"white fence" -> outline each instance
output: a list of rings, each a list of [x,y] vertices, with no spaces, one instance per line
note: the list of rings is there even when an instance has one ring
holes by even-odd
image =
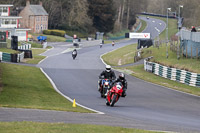
[[[18,49],[23,50],[30,50],[31,48],[31,44],[23,44],[20,46],[18,46]]]
[[[192,32],[188,30],[182,29],[180,32],[181,41],[182,40],[190,40],[196,42],[200,42],[200,32]]]
[[[21,62],[24,58],[24,52],[23,52],[19,54],[18,53],[17,62]]]

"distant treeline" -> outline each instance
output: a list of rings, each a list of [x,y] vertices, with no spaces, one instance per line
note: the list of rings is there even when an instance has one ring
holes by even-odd
[[[197,15],[200,14],[200,9],[198,8],[199,4],[199,0],[141,0],[30,0],[31,4],[39,4],[39,1],[43,2],[43,6],[49,14],[49,29],[60,29],[64,30],[77,31],[85,33],[93,33],[97,31],[104,32],[106,33],[111,32],[120,31],[124,29],[132,29],[132,27],[136,21],[136,13],[141,12],[145,12],[156,13],[165,15],[168,7],[172,7],[172,11],[176,11],[178,15],[179,5],[184,5],[184,7],[181,11],[181,16],[185,18],[184,21],[186,26],[195,25],[200,25],[200,17]],[[26,4],[26,0],[8,0],[6,1],[0,1],[0,4],[12,4],[15,6],[11,9],[14,10],[18,7],[24,7]]]

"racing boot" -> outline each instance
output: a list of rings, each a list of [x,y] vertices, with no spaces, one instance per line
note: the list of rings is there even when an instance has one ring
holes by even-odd
[[[126,91],[125,89],[122,93],[122,97],[126,97]]]
[[[105,95],[106,97],[109,91],[107,88],[107,93],[106,91]]]
[[[100,92],[101,91],[100,82],[99,80],[98,82],[98,91]]]

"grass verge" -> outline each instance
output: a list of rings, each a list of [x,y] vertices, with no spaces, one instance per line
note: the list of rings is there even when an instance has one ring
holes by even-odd
[[[81,112],[92,112],[87,110],[80,107],[73,108],[71,102],[66,99],[56,92],[52,86],[49,81],[41,72],[39,68],[23,66],[20,65],[10,64],[1,63],[0,66],[1,77],[2,83],[3,88],[0,93],[0,107],[29,108],[39,109],[56,110],[66,111]]]
[[[52,123],[26,122],[0,122],[0,132],[9,133],[30,133],[34,133],[39,132],[44,133],[48,132],[49,133],[56,133],[54,132],[61,133],[67,133],[65,132],[74,133],[100,133],[104,132],[109,133],[147,133],[157,133],[159,132],[148,131],[136,129],[131,129],[119,127],[115,127],[96,125],[78,124],[72,124],[56,123]]]
[[[141,20],[142,25],[141,28],[136,32],[140,33],[141,32],[146,28],[147,24],[144,20]]]
[[[144,65],[137,65],[139,66],[135,66],[120,68],[121,69],[117,68],[118,69],[121,71],[125,71],[126,70],[131,71],[131,75],[149,82],[164,86],[170,88],[181,91],[192,94],[200,96],[200,89],[197,87],[187,86],[189,85],[183,84],[178,82],[163,78],[159,76],[155,75],[152,73],[146,72],[144,69]]]
[[[43,36],[47,36],[47,42],[65,42],[66,40],[66,38],[58,36],[49,35],[41,34],[31,34],[35,40],[37,40],[37,36],[41,36],[39,35]]]
[[[170,40],[170,37],[178,32],[177,25],[177,19],[168,18],[168,36]],[[160,39],[166,39],[166,30],[164,30],[160,35]],[[165,22],[166,23],[167,23],[167,19],[166,18],[149,16],[151,18],[159,19]],[[141,16],[145,16],[145,17],[147,16],[143,15]]]
[[[169,46],[167,47],[168,49],[168,58],[166,58],[166,46],[164,43],[159,49],[157,48],[151,47],[147,49],[144,49],[143,52],[142,57],[144,58],[148,57],[153,56],[153,57],[152,61],[163,65],[180,69],[189,71],[191,72],[200,73],[200,63],[199,59],[193,59],[181,57],[178,61],[177,56],[177,54],[176,53],[171,51]]]
[[[155,57],[153,59],[154,62],[157,62],[163,65],[177,68],[187,70],[193,72],[200,73],[200,64],[199,60],[195,59],[190,59],[182,58],[179,60],[177,60],[177,56],[175,52],[172,52],[168,45],[168,53],[169,55],[167,59],[166,56],[166,46],[164,43],[159,49],[152,47],[143,50],[142,55],[143,58],[151,56]],[[196,87],[192,87],[187,85],[166,79],[144,71],[143,65],[141,66],[135,66],[124,68],[120,68],[124,70],[127,69],[127,70],[132,72],[132,75],[144,80],[170,88],[200,96],[200,89]],[[107,54],[102,57],[105,62],[110,65],[115,66],[119,65],[119,60],[121,60],[122,64],[129,64],[134,62],[133,60],[134,56],[131,54],[134,52],[133,47],[130,45],[111,52]],[[177,29],[176,20],[172,19],[169,19],[169,27],[170,27],[169,31],[169,35],[173,35],[176,33]],[[164,39],[165,33],[165,32],[164,31],[161,35]],[[163,18],[157,18],[159,19],[163,19],[163,21],[167,21]],[[129,59],[129,61],[125,60]],[[126,57],[124,58],[121,57]]]
[[[102,59],[108,64],[109,64],[113,66],[117,66],[127,64],[132,63],[134,62],[134,58],[133,58],[135,54],[136,48],[136,44],[133,44],[126,46],[122,48],[116,50],[108,53],[108,54],[102,56]]]
[[[47,50],[45,49],[36,49],[32,48],[32,52],[33,58],[32,59],[30,58],[26,58],[22,61],[29,64],[38,64],[39,62],[45,58],[45,56],[41,56],[40,54],[45,52]]]
[[[21,52],[15,50],[4,48],[0,48],[0,52],[10,53],[15,54],[16,53],[17,54]]]

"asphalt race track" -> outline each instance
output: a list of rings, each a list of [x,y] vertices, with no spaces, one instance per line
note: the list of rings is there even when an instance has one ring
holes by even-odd
[[[131,40],[125,42],[117,43],[113,48],[110,44],[105,45],[100,50],[99,46],[90,47],[78,50],[78,55],[76,59],[72,61],[71,52],[62,54],[55,56],[50,57],[40,64],[40,65],[53,81],[56,85],[60,92],[72,99],[76,99],[77,102],[82,105],[110,115],[130,119],[138,120],[144,122],[148,122],[152,124],[160,126],[161,130],[166,128],[164,127],[169,127],[179,129],[196,130],[200,130],[200,98],[168,89],[164,87],[159,86],[148,83],[141,80],[128,75],[126,76],[128,83],[127,97],[119,100],[113,108],[105,105],[105,99],[100,98],[100,95],[97,90],[97,86],[98,76],[102,70],[104,70],[105,66],[100,59],[101,55],[107,52],[126,45],[136,42],[136,40]],[[154,38],[159,34],[155,27],[161,31],[165,28],[166,24],[159,20],[142,18],[148,22],[147,27],[144,32],[150,32],[152,37]],[[118,74],[116,71],[116,75]]]
[[[45,73],[50,77],[55,84],[58,90],[64,95],[72,99],[76,99],[76,102],[86,107],[105,113],[102,115],[98,114],[94,118],[94,114],[88,115],[83,118],[80,114],[75,114],[73,118],[80,118],[80,121],[73,120],[69,119],[69,121],[63,120],[64,122],[101,124],[108,125],[139,128],[151,130],[173,131],[178,132],[200,132],[200,97],[194,96],[149,83],[131,76],[127,75],[126,76],[128,83],[127,98],[120,98],[113,108],[105,105],[105,99],[101,98],[97,88],[98,75],[105,69],[105,65],[101,62],[100,56],[105,53],[132,43],[136,43],[138,40],[129,40],[118,43],[112,48],[111,44],[106,44],[101,48],[95,46],[79,49],[77,58],[73,60],[70,52],[64,52],[67,47],[65,43],[55,44],[53,49],[43,54],[50,57],[48,57],[37,66],[42,68]],[[156,29],[163,31],[166,26],[164,22],[160,20],[149,18],[151,19],[141,18],[147,21],[147,28],[143,31],[151,33],[153,39],[158,35],[158,31]],[[112,120],[117,123],[112,123]],[[118,72],[114,72],[118,75]],[[41,119],[36,121],[42,121]]]

